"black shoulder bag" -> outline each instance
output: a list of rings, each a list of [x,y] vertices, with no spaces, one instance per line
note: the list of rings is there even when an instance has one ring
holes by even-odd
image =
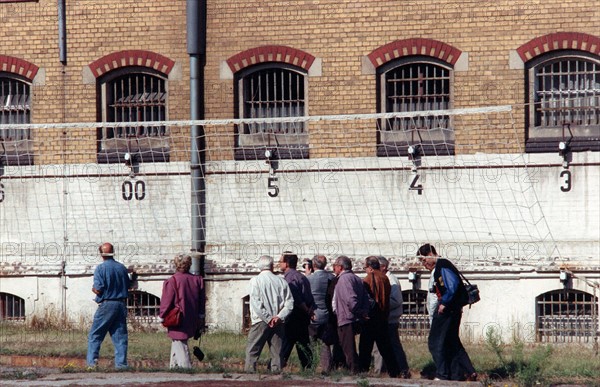
[[[468,304],[470,309],[472,304],[476,303],[481,300],[480,299],[480,293],[477,285],[473,284],[470,283],[463,274],[459,271],[460,276],[461,276],[464,281],[464,285],[467,295],[466,305]]]

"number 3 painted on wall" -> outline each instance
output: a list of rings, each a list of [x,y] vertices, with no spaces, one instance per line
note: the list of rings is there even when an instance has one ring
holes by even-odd
[[[0,185],[0,203],[4,201],[5,196],[4,191],[4,186],[1,182]]]
[[[560,177],[564,177],[565,178],[564,183],[566,185],[562,185],[560,188],[562,192],[568,192],[571,190],[572,186],[572,181],[571,183],[572,177],[571,172],[568,170],[564,170],[560,173]]]

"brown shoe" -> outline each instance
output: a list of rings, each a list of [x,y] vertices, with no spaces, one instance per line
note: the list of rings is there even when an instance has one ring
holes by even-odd
[[[466,381],[477,381],[478,376],[479,375],[475,372],[473,373],[466,378]]]

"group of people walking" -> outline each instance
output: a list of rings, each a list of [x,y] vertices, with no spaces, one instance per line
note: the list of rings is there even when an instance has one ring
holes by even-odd
[[[278,373],[287,363],[295,345],[302,369],[313,367],[313,344],[320,341],[320,368],[324,374],[338,367],[346,367],[351,373],[369,372],[373,361],[375,373],[386,372],[392,377],[411,378],[406,356],[399,337],[399,320],[403,310],[402,293],[398,279],[389,271],[390,263],[385,257],[371,256],[364,259],[365,277],[361,278],[353,272],[352,260],[346,256],[338,256],[332,264],[333,272],[326,271],[327,261],[325,256],[317,255],[303,264],[303,273],[297,270],[298,256],[290,252],[284,252],[278,263],[284,277],[274,274],[274,259],[269,256],[261,256],[258,263],[261,273],[250,280],[250,303],[251,325],[248,337],[245,366],[246,372],[254,372],[262,349],[268,344],[270,352],[269,370]],[[459,328],[465,291],[457,270],[449,261],[438,257],[434,247],[427,243],[419,249],[418,254],[425,267],[432,271],[429,302],[432,325],[428,343],[436,368],[436,378],[443,380],[475,380],[477,375],[459,338]],[[356,335],[360,335],[357,348]]]
[[[269,256],[261,256],[258,261],[259,274],[251,279],[249,299],[251,324],[246,349],[245,372],[256,372],[258,359],[266,343],[271,355],[268,367],[271,372],[279,372],[286,366],[295,346],[302,369],[315,367],[313,352],[316,343],[320,341],[320,368],[325,375],[335,368],[343,367],[354,373],[369,372],[373,360],[375,373],[387,372],[390,377],[411,378],[409,367],[399,336],[399,322],[403,309],[402,293],[398,279],[391,273],[389,260],[381,256],[370,256],[364,259],[365,277],[361,278],[354,273],[352,261],[348,256],[338,256],[332,264],[333,272],[327,271],[327,257],[318,254],[303,264],[304,272],[297,271],[298,256],[286,250],[277,263],[284,277],[274,274],[275,260]],[[428,302],[431,324],[428,344],[436,369],[436,378],[442,380],[477,380],[477,374],[459,338],[459,329],[463,306],[467,304],[468,296],[457,269],[451,262],[438,256],[433,245],[425,244],[419,248],[417,254],[423,265],[431,272]],[[106,243],[98,248],[104,262],[95,269],[93,289],[98,306],[89,335],[87,361],[89,367],[97,366],[99,348],[106,334],[110,333],[115,349],[115,367],[120,368],[127,367],[127,344],[126,309],[127,291],[135,280],[135,273],[113,259],[114,252],[112,244]],[[181,255],[174,258],[176,273],[164,282],[159,315],[162,319],[175,307],[181,309],[183,318],[178,326],[168,328],[168,336],[172,339],[170,367],[191,368],[188,344],[190,337],[198,338],[204,325],[205,291],[202,277],[190,275],[191,256]],[[356,335],[360,335],[357,348]]]

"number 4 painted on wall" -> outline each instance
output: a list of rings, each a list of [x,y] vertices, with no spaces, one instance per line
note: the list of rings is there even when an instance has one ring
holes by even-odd
[[[418,195],[422,195],[423,188],[422,184],[420,184],[416,185],[417,182],[420,176],[419,174],[415,174],[413,179],[409,188],[409,190],[416,190],[418,191]]]

